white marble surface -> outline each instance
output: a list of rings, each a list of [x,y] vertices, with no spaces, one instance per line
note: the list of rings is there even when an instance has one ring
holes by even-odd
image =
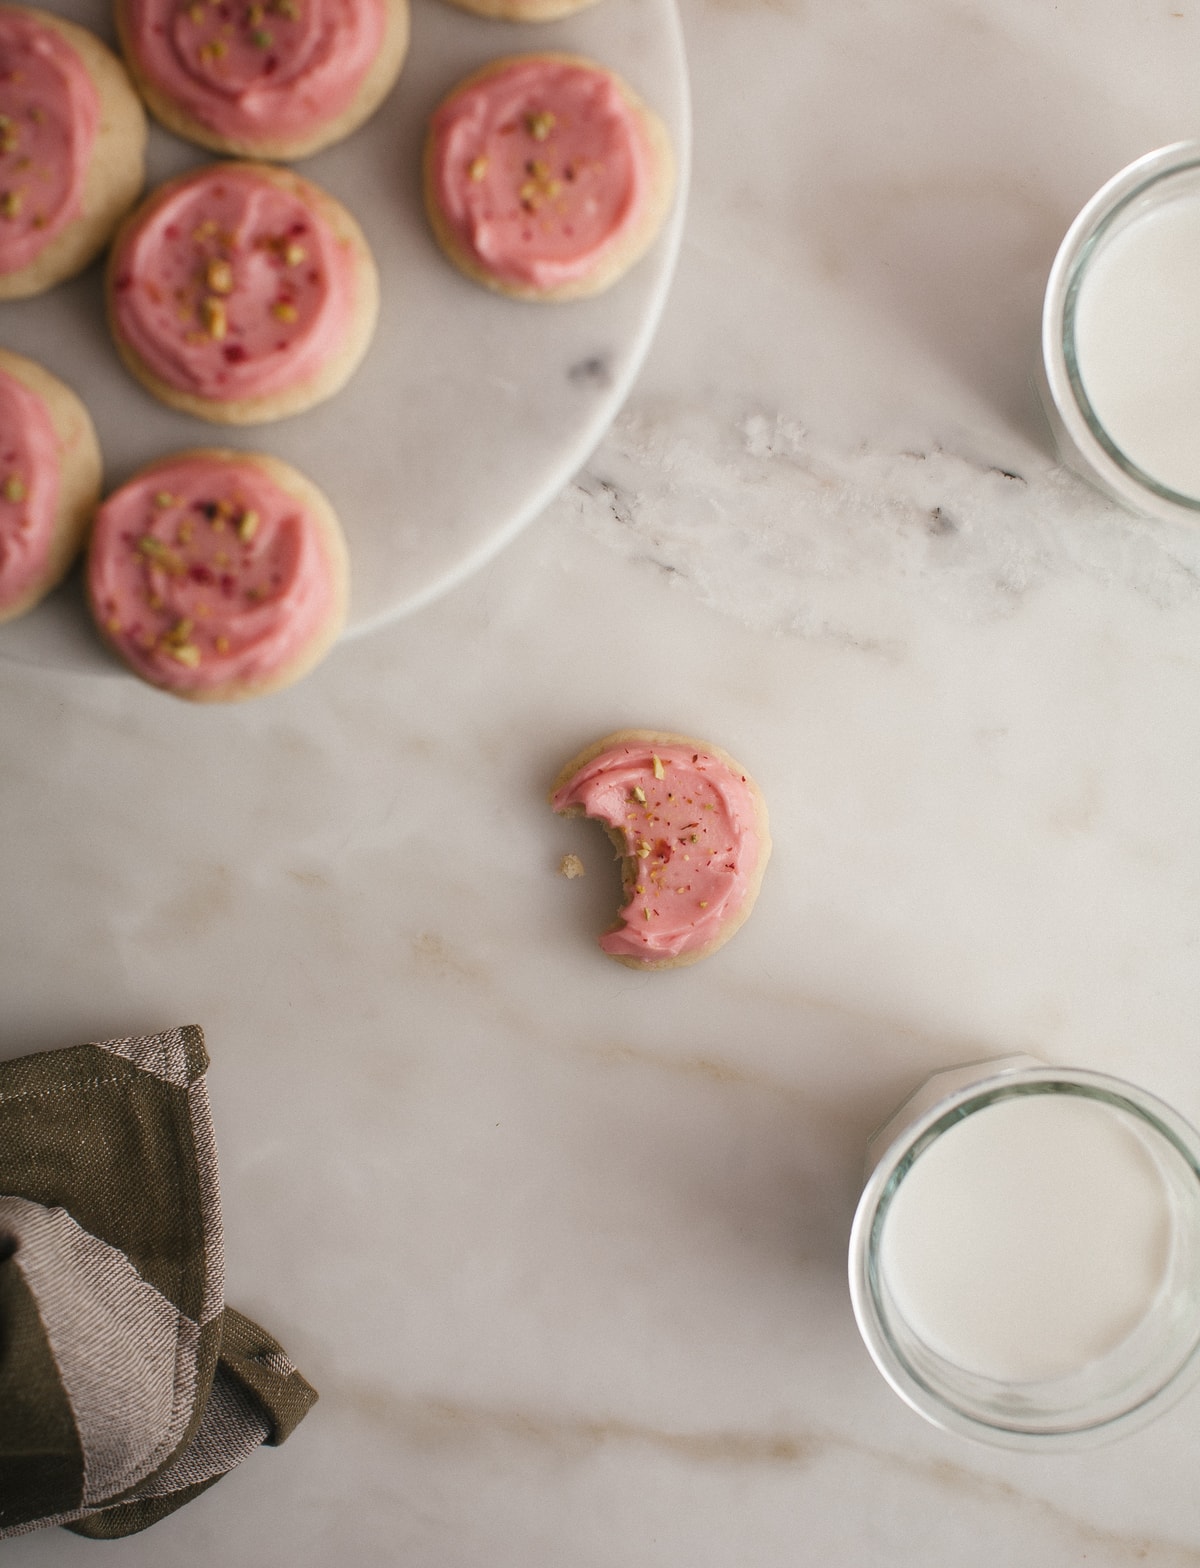
[[[412,1564],[424,1568],[792,1568],[796,1564],[1016,1568],[1200,1564],[1200,1395],[1121,1444],[1078,1457],[1026,1457],[970,1446],[929,1428],[891,1396],[856,1339],[844,1283],[844,1251],[868,1132],[930,1067],[1014,1049],[1127,1075],[1200,1118],[1195,1019],[1200,1011],[1200,534],[1126,518],[1054,464],[1029,384],[1042,279],[1068,219],[1100,180],[1136,154],[1196,129],[1197,0],[776,0],[683,0],[695,104],[696,178],[679,273],[657,344],[626,411],[578,480],[512,548],[452,595],[392,629],[347,644],[301,687],[252,707],[197,713],[119,677],[0,667],[7,740],[0,757],[6,860],[0,953],[3,1053],[196,1019],[207,1028],[226,1203],[230,1298],[277,1331],[323,1394],[307,1424],[150,1534],[111,1548],[48,1532],[4,1546],[18,1568],[107,1559],[162,1568]],[[560,762],[595,735],[631,723],[707,734],[754,769],[772,808],[776,852],[754,917],[721,954],[690,971],[636,976],[595,951],[617,887],[601,833],[551,818],[542,795]],[[585,858],[583,882],[555,875],[564,850]]]

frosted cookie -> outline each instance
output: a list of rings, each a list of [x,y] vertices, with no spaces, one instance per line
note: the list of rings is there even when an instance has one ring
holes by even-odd
[[[403,62],[409,39],[408,0],[263,0],[263,4],[215,0],[115,0],[115,20],[121,44],[136,83],[155,117],[176,134],[217,151],[271,159],[300,159],[350,134],[372,114],[394,83]]]
[[[477,15],[492,19],[514,22],[549,22],[572,14],[593,4],[596,0],[450,0],[451,4]]]
[[[373,332],[378,310],[378,275],[364,236],[351,215],[323,190],[288,170],[262,164],[219,162],[184,175],[155,190],[119,229],[106,272],[109,325],[124,365],[156,396],[173,407],[217,423],[248,424],[273,420],[305,410],[338,391],[361,361]]]
[[[199,702],[228,701],[263,694],[290,684],[311,669],[332,646],[346,617],[348,558],[338,519],[324,495],[296,469],[266,455],[204,449],[175,454],[144,469],[105,500],[96,515],[88,554],[86,591],[100,634],[133,672],[164,691]]]
[[[573,759],[557,778],[550,799],[555,812],[598,819],[605,824],[621,856],[625,904],[615,925],[599,939],[605,953],[632,967],[650,970],[691,964],[716,950],[738,929],[753,907],[771,848],[765,804],[755,784],[733,758],[716,747],[682,736],[646,730],[628,730],[609,735]]]
[[[79,550],[100,493],[102,477],[101,455],[92,422],[82,402],[69,387],[33,361],[0,349],[0,623],[27,612],[64,577]]]
[[[135,201],[144,181],[145,116],[122,64],[91,32],[43,11],[0,4],[0,299],[22,298],[42,292],[83,269],[107,243],[121,217]]]
[[[424,164],[425,208],[435,236],[449,259],[472,280],[518,299],[565,300],[596,294],[613,284],[651,246],[669,209],[674,187],[674,159],[663,123],[614,74],[586,60],[559,54],[533,54],[497,60],[456,87],[434,112],[427,135]]]

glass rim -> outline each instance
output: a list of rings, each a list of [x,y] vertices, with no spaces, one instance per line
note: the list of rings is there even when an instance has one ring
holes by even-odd
[[[1200,168],[1200,140],[1186,140],[1161,147],[1133,161],[1108,180],[1085,205],[1070,226],[1058,250],[1048,278],[1042,313],[1042,369],[1056,418],[1093,478],[1113,497],[1135,511],[1170,521],[1200,522],[1200,495],[1191,496],[1161,483],[1131,460],[1111,437],[1092,406],[1078,373],[1073,336],[1075,302],[1089,262],[1116,221],[1141,196],[1170,177]]]
[[[925,1380],[898,1349],[877,1297],[873,1264],[882,1222],[900,1178],[924,1150],[967,1115],[1004,1100],[1055,1092],[1096,1100],[1131,1114],[1180,1155],[1200,1185],[1200,1131],[1158,1097],[1119,1078],[1088,1070],[1039,1065],[988,1072],[982,1062],[980,1077],[941,1098],[900,1129],[881,1154],[862,1191],[851,1231],[848,1264],[851,1300],[859,1332],[877,1368],[898,1396],[937,1428],[990,1444],[1027,1451],[1080,1450],[1102,1444],[1148,1423],[1182,1396],[1200,1375],[1200,1302],[1189,1348],[1160,1383],[1130,1406],[1092,1422],[1046,1427],[987,1419],[957,1406]]]

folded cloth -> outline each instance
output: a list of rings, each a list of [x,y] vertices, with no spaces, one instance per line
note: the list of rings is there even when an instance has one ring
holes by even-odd
[[[0,1539],[54,1523],[100,1539],[143,1530],[210,1486],[262,1443],[281,1444],[317,1399],[276,1341],[224,1302],[223,1259],[216,1153],[204,1076],[208,1063],[201,1029],[187,1027],[154,1036],[92,1043],[0,1064]]]

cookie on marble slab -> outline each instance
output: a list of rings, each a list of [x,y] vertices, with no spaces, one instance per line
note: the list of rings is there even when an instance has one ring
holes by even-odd
[[[448,0],[456,7],[487,19],[521,23],[537,23],[554,21],[573,14],[594,4],[597,0]]]
[[[348,136],[377,109],[398,76],[407,51],[410,30],[408,0],[255,0],[230,6],[223,0],[115,0],[115,21],[122,49],[136,84],[155,118],[177,135],[215,151],[254,158],[291,160],[306,157]]]
[[[164,691],[197,702],[233,701],[278,690],[305,675],[330,650],[344,623],[348,597],[348,554],[338,518],[324,494],[294,467],[266,454],[199,448],[170,456],[147,466],[105,500],[96,514],[88,553],[87,586],[89,603],[101,636],[136,675]]]
[[[605,825],[620,856],[625,903],[614,925],[598,941],[608,955],[636,969],[661,969],[689,965],[718,950],[746,920],[756,900],[771,847],[766,805],[755,782],[734,758],[713,744],[669,732],[633,729],[607,735],[573,758],[557,777],[549,798],[556,813],[596,818]]]
[[[378,314],[378,274],[366,240],[353,216],[326,191],[290,170],[263,163],[221,162],[193,170],[156,189],[123,223],[111,251],[106,278],[108,322],[120,357],[132,374],[163,403],[213,422],[234,425],[264,423],[300,412],[334,395],[352,375],[368,348]]]
[[[31,609],[65,577],[81,546],[102,486],[102,459],[93,424],[85,406],[71,388],[33,360],[0,349],[0,622],[11,620]]]
[[[144,180],[146,118],[123,65],[100,40],[84,28],[40,9],[0,4],[0,299],[25,298],[42,292],[84,269],[108,243],[119,221],[136,200]]]
[[[592,296],[608,288],[644,255],[657,236],[672,204],[676,165],[667,132],[658,116],[614,73],[589,60],[568,54],[538,53],[498,59],[463,81],[443,100],[431,118],[424,152],[424,199],[431,228],[445,254],[469,279],[521,301],[563,301]]]

